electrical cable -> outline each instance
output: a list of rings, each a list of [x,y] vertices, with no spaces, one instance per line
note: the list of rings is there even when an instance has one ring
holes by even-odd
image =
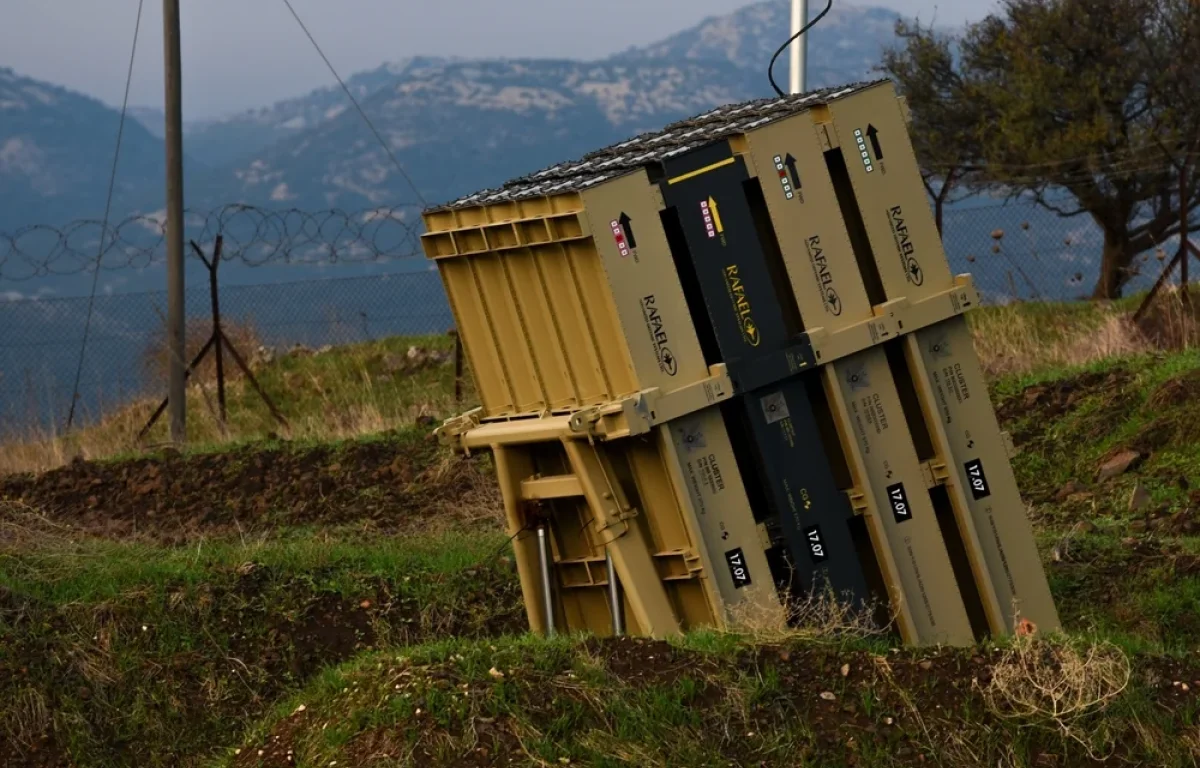
[[[790,45],[797,40],[811,28],[821,21],[824,17],[831,9],[833,0],[827,0],[827,5],[818,15],[802,27],[798,32],[793,35],[775,52],[770,61],[768,68],[768,77],[771,85],[779,97],[784,97],[787,95],[777,84],[773,75],[773,69],[778,58]]]
[[[392,150],[375,126],[336,70],[294,8],[290,0],[283,0],[291,14],[299,25],[364,121],[370,129],[378,142],[407,183],[422,206],[427,208],[428,204],[421,194],[411,178],[398,161]]]
[[[90,331],[99,276],[105,247],[104,243],[111,211],[112,200],[114,195],[115,183],[128,108],[130,90],[144,4],[144,0],[139,0],[134,33],[113,159],[110,175],[95,267],[88,304],[82,341],[72,389],[72,396],[65,430],[71,429],[78,399],[81,377]]]

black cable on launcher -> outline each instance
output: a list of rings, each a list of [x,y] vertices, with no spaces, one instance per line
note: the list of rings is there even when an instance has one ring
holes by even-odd
[[[782,45],[777,50],[771,58],[768,68],[768,77],[771,85],[779,97],[783,97],[787,95],[777,84],[773,74],[773,70],[777,60],[784,51],[810,29],[823,19],[828,13],[832,6],[832,0],[827,0],[827,5],[818,15],[802,27],[797,33],[793,35]]]
[[[144,0],[139,0],[136,21],[118,130],[110,175],[95,267],[86,316],[83,336],[74,380],[68,417],[66,423],[66,430],[71,429],[78,401],[81,376],[89,337],[100,270],[105,248],[105,237],[107,233],[124,130],[128,108],[130,90],[144,4]]]

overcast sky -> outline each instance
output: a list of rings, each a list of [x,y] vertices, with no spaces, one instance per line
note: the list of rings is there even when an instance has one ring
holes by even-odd
[[[599,57],[653,41],[749,3],[744,0],[419,0],[291,0],[342,76],[416,54],[521,57]],[[201,119],[259,106],[331,83],[330,76],[281,0],[182,0],[185,119]],[[32,77],[64,85],[119,106],[139,0],[0,0],[0,64]],[[131,99],[133,105],[162,105],[162,3],[146,0]],[[995,0],[859,0],[854,4],[883,6],[928,20],[936,13],[940,24],[955,25],[983,16]],[[824,2],[810,0],[814,15]]]

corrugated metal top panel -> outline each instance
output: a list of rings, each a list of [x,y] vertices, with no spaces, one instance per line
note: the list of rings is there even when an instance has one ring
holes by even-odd
[[[772,99],[762,99],[722,106],[691,118],[672,123],[660,131],[643,134],[587,154],[579,159],[561,163],[509,181],[499,188],[486,189],[433,208],[426,212],[457,209],[585,190],[635,169],[671,158],[729,136],[745,133],[778,120],[891,81],[884,79],[830,88]]]

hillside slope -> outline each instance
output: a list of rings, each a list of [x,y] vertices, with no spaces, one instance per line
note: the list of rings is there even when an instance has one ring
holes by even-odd
[[[57,224],[77,218],[102,216],[120,118],[118,112],[95,99],[0,68],[0,233],[35,224]],[[163,144],[138,123],[131,120],[126,123],[114,201],[115,211],[129,211],[162,190]]]
[[[569,61],[526,60],[455,63],[416,69],[371,96],[363,104],[405,170],[429,201],[443,200],[458,193],[491,184],[717,104],[737,99],[754,87],[753,75],[728,63],[699,63],[683,66],[649,63],[633,66],[615,62],[585,63]],[[414,202],[414,194],[353,109],[342,111],[313,128],[256,154],[253,159],[205,178],[198,196],[212,203],[232,198],[263,204],[319,208],[354,208]]]
[[[470,406],[453,404],[451,365],[442,357],[405,370],[402,339],[314,354],[288,354],[263,364],[259,374],[272,393],[286,390],[292,423],[321,419],[334,434],[371,404],[391,403],[385,434],[345,441],[276,438],[209,449],[73,462],[51,472],[0,477],[0,765],[45,768],[211,765],[215,757],[235,766],[406,764],[393,756],[401,749],[421,751],[430,766],[521,764],[528,753],[551,765],[794,765],[798,755],[822,765],[947,765],[1014,764],[1087,765],[1087,751],[1145,765],[1187,766],[1200,752],[1194,726],[1200,710],[1200,622],[1200,450],[1200,356],[1195,352],[1149,352],[1067,366],[1061,360],[1009,374],[992,385],[999,416],[1020,449],[1014,463],[1069,639],[1046,645],[991,645],[959,651],[891,652],[892,640],[834,624],[814,624],[793,637],[760,642],[701,634],[678,645],[502,640],[526,626],[488,456],[452,457],[427,437],[430,423]],[[1065,685],[1081,708],[1060,721],[1028,706],[1053,706],[1034,689],[993,686],[996,679]],[[235,390],[230,404],[247,437],[275,426]],[[982,310],[1012,327],[1019,308]],[[1043,308],[1033,307],[1025,319],[1046,321]],[[374,402],[355,393],[354,386],[375,391]],[[1061,315],[1045,331],[1062,334]],[[1122,468],[1100,472],[1119,456]]]

